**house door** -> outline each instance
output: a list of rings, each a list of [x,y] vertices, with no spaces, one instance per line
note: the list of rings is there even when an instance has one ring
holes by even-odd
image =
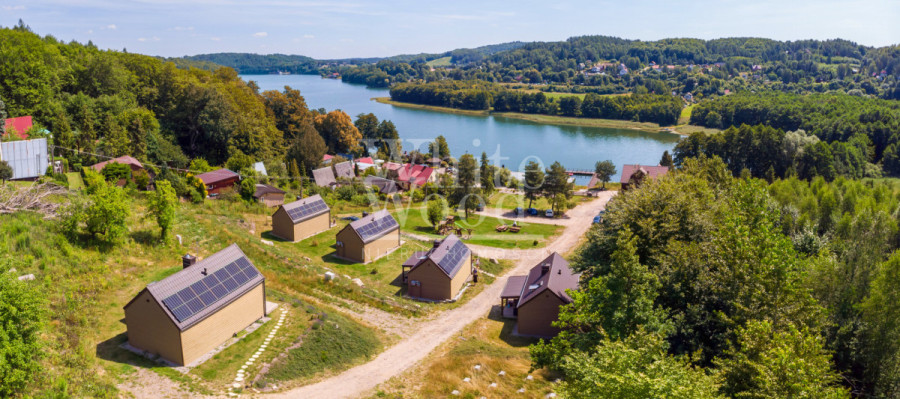
[[[409,282],[408,289],[408,295],[412,297],[421,297],[421,282],[417,280],[412,280]]]

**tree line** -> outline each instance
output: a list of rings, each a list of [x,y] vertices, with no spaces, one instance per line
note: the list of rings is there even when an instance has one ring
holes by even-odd
[[[733,177],[726,164],[717,158],[686,158],[676,171],[620,195],[609,202],[603,222],[593,227],[571,263],[582,275],[579,291],[570,292],[574,302],[562,307],[557,325],[563,330],[556,338],[531,346],[534,367],[547,366],[566,375],[558,392],[573,397],[794,397],[805,398],[892,397],[898,395],[900,348],[896,318],[900,308],[900,290],[890,282],[900,274],[896,212],[900,199],[894,183],[838,179],[829,183],[819,176],[811,181],[795,179],[778,180],[770,185],[759,179]]]
[[[423,84],[403,83],[392,86],[390,92],[392,99],[397,101],[470,110],[493,110],[499,112],[518,112],[522,113],[612,119],[652,122],[662,125],[673,125],[680,115],[684,103],[677,97],[666,94],[635,94],[628,96],[602,96],[590,93],[583,100],[575,95],[558,98],[548,96],[541,92],[531,93],[507,89],[498,84],[475,81],[462,81],[448,80]]]

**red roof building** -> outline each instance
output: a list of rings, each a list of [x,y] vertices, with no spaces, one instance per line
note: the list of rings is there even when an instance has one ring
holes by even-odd
[[[33,125],[33,121],[32,116],[24,116],[20,117],[5,119],[5,127],[7,134],[14,131],[19,138],[24,139],[28,138],[26,133]]]
[[[403,189],[408,190],[423,186],[425,184],[429,181],[434,172],[434,171],[431,167],[419,164],[418,165],[410,164],[405,164],[397,170],[397,175],[396,180]]]
[[[111,163],[116,163],[128,165],[130,166],[132,171],[136,171],[142,169],[144,169],[141,163],[136,159],[128,155],[104,161],[93,165],[90,167],[99,172],[107,165]]]
[[[629,185],[629,181],[633,174],[639,170],[643,172],[647,178],[656,179],[667,174],[669,170],[669,168],[665,166],[647,166],[636,164],[631,165],[623,165],[622,170],[622,174],[620,180],[622,190],[627,190]]]
[[[240,180],[240,176],[236,173],[225,168],[200,174],[196,176],[199,179],[206,185],[208,195],[213,198],[218,196],[221,192],[222,193],[234,190],[234,185]]]
[[[370,157],[362,157],[364,158],[359,158],[354,161],[357,163],[370,164],[374,164],[374,160]]]

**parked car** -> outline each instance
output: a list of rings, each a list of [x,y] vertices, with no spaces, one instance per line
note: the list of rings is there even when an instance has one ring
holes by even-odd
[[[597,224],[601,222],[602,221],[602,217],[600,215],[593,217],[593,224]]]
[[[359,217],[350,215],[352,216],[346,216],[341,218],[342,220],[355,221],[359,220]]]
[[[529,215],[535,216],[538,215],[539,212],[538,211],[536,208],[530,208],[526,209],[526,211]]]
[[[480,212],[483,211],[484,211],[484,204],[482,203],[478,203],[476,206],[476,211]]]
[[[545,216],[549,218],[550,218],[554,217],[554,213],[552,209],[547,209],[545,212]]]
[[[522,208],[520,207],[518,207],[514,209],[514,214],[518,216],[519,215],[524,215],[525,210]]]

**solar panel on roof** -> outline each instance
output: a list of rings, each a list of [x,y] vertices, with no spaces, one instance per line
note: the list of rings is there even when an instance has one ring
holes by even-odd
[[[323,211],[327,210],[327,206],[321,198],[319,198],[314,201],[300,205],[287,211],[289,216],[292,220],[297,221],[306,217],[319,214]]]
[[[468,254],[468,250],[462,241],[457,241],[448,251],[448,253],[440,260],[439,265],[444,271],[450,274],[464,258]]]
[[[186,320],[234,291],[240,286],[258,276],[258,273],[247,259],[241,258],[236,261],[207,276],[172,295],[162,301],[179,322]]]
[[[371,238],[375,237],[398,226],[397,222],[391,216],[380,218],[375,218],[368,223],[356,229],[363,241],[367,241]]]

